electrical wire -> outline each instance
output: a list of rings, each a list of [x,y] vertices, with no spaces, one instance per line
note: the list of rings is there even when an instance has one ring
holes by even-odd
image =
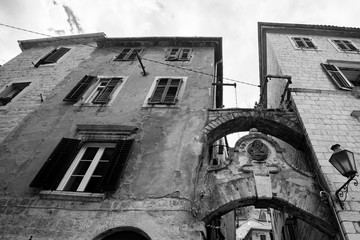
[[[35,34],[52,38],[57,38],[62,40],[66,40],[77,44],[83,45],[97,49],[100,47],[92,45],[78,42],[77,42],[66,37],[56,36],[51,36],[51,35],[38,32],[10,25],[2,23],[0,23],[0,25],[10,28],[18,30]],[[143,59],[143,60],[159,64],[184,70],[196,73],[213,77],[217,77],[213,74],[207,73],[196,70],[189,68],[182,67],[162,62],[155,60],[142,57],[140,58]],[[242,81],[224,77],[221,79],[226,80],[239,83],[242,84],[251,86],[260,87],[259,85],[254,84]],[[106,50],[110,52],[118,53],[118,51],[110,49],[111,48],[102,48],[100,49]]]

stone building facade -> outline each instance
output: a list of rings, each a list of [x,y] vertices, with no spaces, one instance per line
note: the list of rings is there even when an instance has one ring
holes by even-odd
[[[203,149],[202,129],[207,120],[207,109],[222,106],[221,85],[213,85],[221,82],[222,68],[222,38],[200,37],[188,38],[174,37],[144,38],[106,38],[103,33],[56,38],[19,41],[22,53],[0,67],[0,101],[0,127],[1,131],[0,158],[0,225],[1,239],[183,239],[204,239],[207,225],[193,214],[194,184]],[[141,57],[142,68],[137,56]]]
[[[349,186],[349,191],[343,209],[334,197],[334,192],[347,181],[329,162],[330,157],[333,153],[330,147],[335,144],[340,144],[344,148],[353,152],[358,166],[360,159],[359,149],[360,145],[359,99],[360,51],[360,29],[354,28],[327,26],[294,24],[258,23],[259,35],[259,52],[262,93],[261,106],[273,109],[291,110],[295,112],[305,136],[303,140],[309,148],[313,161],[314,173],[318,176],[321,189],[333,198],[333,203],[328,199],[329,203],[334,211],[341,233],[337,236],[343,239],[355,240],[360,238],[360,217],[359,213],[360,207],[360,189],[351,182]]]

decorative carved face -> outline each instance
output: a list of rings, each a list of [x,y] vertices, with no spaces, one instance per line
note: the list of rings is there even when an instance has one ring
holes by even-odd
[[[268,157],[270,152],[268,146],[265,144],[260,140],[255,140],[248,146],[247,151],[250,156],[251,159],[257,161],[263,161]]]

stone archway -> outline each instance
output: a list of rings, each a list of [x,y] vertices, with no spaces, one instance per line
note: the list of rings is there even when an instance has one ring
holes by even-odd
[[[252,205],[261,208],[265,208],[270,207],[292,215],[306,222],[330,237],[334,237],[338,232],[338,227],[335,219],[329,206],[321,200],[318,184],[314,179],[314,173],[309,164],[309,161],[303,151],[285,142],[280,140],[252,130],[250,134],[239,139],[229,159],[221,166],[215,166],[204,165],[200,171],[196,197],[196,212],[200,218],[206,222],[210,222],[214,219],[236,208]]]
[[[151,240],[149,236],[142,230],[141,229],[129,226],[123,226],[121,227],[113,228],[106,231],[95,237],[93,240],[109,240],[124,239],[143,240]]]

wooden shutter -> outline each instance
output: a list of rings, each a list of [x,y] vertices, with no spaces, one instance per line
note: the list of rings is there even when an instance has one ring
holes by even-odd
[[[190,60],[191,50],[190,48],[186,48],[182,49],[179,56],[179,60],[186,61]]]
[[[92,76],[87,76],[87,75],[82,78],[82,79],[67,95],[63,100],[64,101],[73,102],[77,102],[79,99],[85,92],[92,83],[96,77]]]
[[[61,140],[45,163],[44,164],[31,183],[30,182],[30,187],[34,187],[39,188],[46,190],[55,190],[65,174],[71,164],[73,159],[75,155],[78,150],[81,141],[76,139],[62,138]]]
[[[131,50],[131,48],[125,48],[119,53],[121,54],[118,54],[114,60],[115,61],[121,61],[126,60],[126,57]]]
[[[148,102],[150,104],[159,104],[162,102],[163,96],[166,90],[168,83],[171,79],[163,78],[157,80],[157,83],[154,91]]]
[[[116,190],[118,183],[120,177],[125,167],[126,163],[134,142],[134,138],[129,140],[119,140],[116,145],[114,151],[113,158],[111,159],[105,174],[99,187],[100,191],[112,191]]]
[[[352,85],[341,72],[335,65],[329,64],[325,64],[321,63],[322,68],[326,71],[328,75],[334,82],[339,88],[343,89],[348,90],[352,89],[353,86]]]
[[[316,47],[310,38],[303,38],[304,41],[307,46],[307,48],[316,48]]]
[[[350,41],[344,40],[343,43],[347,46],[350,51],[358,51],[358,50]]]
[[[306,46],[300,37],[294,37],[293,39],[295,42],[297,46],[297,47],[302,48],[306,47]]]
[[[51,53],[43,59],[42,64],[46,64],[53,63],[57,62],[64,54],[70,50],[69,48],[65,48],[61,47],[57,49],[56,49]]]
[[[163,100],[162,102],[166,104],[176,104],[177,98],[178,93],[181,85],[182,81],[181,79],[169,79],[168,84],[165,95],[164,94]]]
[[[114,90],[116,86],[121,80],[121,78],[112,78],[110,79],[109,79],[107,84],[101,91],[93,101],[94,104],[105,104],[111,99],[111,95]]]
[[[126,60],[131,60],[131,61],[136,59],[137,58],[136,55],[136,51],[139,55],[141,53],[142,49],[140,48],[133,48],[131,52],[128,56]]]
[[[166,60],[171,61],[177,60],[179,55],[180,49],[178,48],[173,48],[171,49],[170,49],[166,57]]]

